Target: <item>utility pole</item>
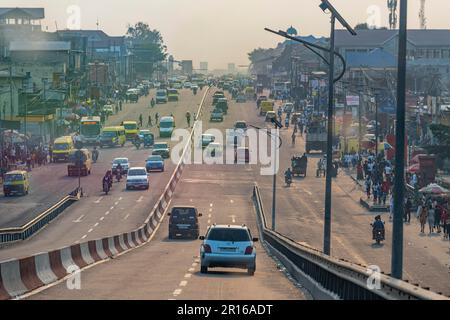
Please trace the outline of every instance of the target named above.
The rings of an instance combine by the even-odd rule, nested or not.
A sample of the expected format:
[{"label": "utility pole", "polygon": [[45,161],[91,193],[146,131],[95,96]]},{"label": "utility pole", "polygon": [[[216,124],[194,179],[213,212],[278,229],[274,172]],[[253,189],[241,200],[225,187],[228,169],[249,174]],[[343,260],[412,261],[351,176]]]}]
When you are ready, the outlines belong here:
[{"label": "utility pole", "polygon": [[403,265],[403,227],[404,197],[405,189],[404,182],[405,148],[405,105],[406,83],[406,60],[407,38],[407,0],[400,0],[400,22],[399,35],[398,58],[398,64],[397,103],[396,139],[395,166],[394,199],[393,234],[392,239],[391,272],[392,276],[397,279],[402,279]]},{"label": "utility pole", "polygon": [[10,89],[10,120],[13,120],[14,107],[13,104],[13,86],[12,69],[12,62],[10,61],[9,71]]}]

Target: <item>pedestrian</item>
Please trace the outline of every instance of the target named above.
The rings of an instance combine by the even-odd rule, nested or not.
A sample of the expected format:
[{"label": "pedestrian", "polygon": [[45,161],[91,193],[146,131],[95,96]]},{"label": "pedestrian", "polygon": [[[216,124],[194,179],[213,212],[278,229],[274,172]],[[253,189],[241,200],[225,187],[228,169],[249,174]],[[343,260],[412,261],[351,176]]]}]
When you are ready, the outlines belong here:
[{"label": "pedestrian", "polygon": [[426,205],[422,205],[420,211],[419,216],[419,220],[421,227],[421,231],[420,231],[423,235],[425,226],[427,220],[428,212],[427,207]]},{"label": "pedestrian", "polygon": [[357,180],[359,181],[364,179],[363,167],[360,161],[359,161],[357,165]]},{"label": "pedestrian", "polygon": [[159,115],[158,111],[155,115],[155,124],[157,125],[159,122]]},{"label": "pedestrian", "polygon": [[441,206],[438,206],[438,204],[436,200],[435,200],[433,204],[434,208],[434,218],[435,222],[434,227],[436,228],[436,232],[439,233],[441,233]]},{"label": "pedestrian", "polygon": [[143,125],[143,117],[141,113],[139,116],[139,122],[141,128]]},{"label": "pedestrian", "polygon": [[148,117],[148,125],[146,126],[151,127],[153,126],[152,122],[152,118],[150,114]]},{"label": "pedestrian", "polygon": [[411,213],[411,209],[412,205],[411,201],[409,197],[407,197],[405,204],[404,210],[405,208],[404,220],[405,222],[410,223]]},{"label": "pedestrian", "polygon": [[119,110],[122,111],[122,100],[120,100],[119,103]]},{"label": "pedestrian", "polygon": [[381,187],[382,191],[382,197],[383,205],[387,205],[386,204],[387,197],[389,193],[390,187],[389,181],[386,178],[383,182]]},{"label": "pedestrian", "polygon": [[430,235],[434,232],[435,218],[435,208],[433,204],[432,203],[428,205],[428,211],[427,220],[429,228],[429,235]]},{"label": "pedestrian", "polygon": [[446,239],[450,240],[450,235],[449,237],[450,231],[450,209],[449,211],[448,206],[447,204],[447,209],[443,204],[441,207],[441,219],[444,232],[444,240]]}]

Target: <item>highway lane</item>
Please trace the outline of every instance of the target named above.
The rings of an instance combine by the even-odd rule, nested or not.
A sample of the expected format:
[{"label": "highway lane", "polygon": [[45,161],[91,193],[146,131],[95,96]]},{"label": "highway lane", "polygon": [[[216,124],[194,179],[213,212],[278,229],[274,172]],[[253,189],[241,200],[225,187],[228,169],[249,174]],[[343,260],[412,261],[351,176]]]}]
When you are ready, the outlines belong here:
[{"label": "highway lane", "polygon": [[[199,249],[201,242],[197,240],[168,240],[168,221],[166,217],[152,240],[147,244],[126,254],[81,272],[81,290],[69,290],[63,282],[28,298],[32,299],[207,299],[227,300],[234,299],[305,299],[304,294],[278,269],[276,264],[266,253],[259,243],[257,243],[257,270],[253,277],[247,275],[246,270],[217,268],[212,269],[206,275],[199,272]],[[251,197],[254,180],[254,165],[188,165],[177,188],[171,205],[195,205],[203,215],[200,219],[201,234],[205,233],[207,226],[213,223],[226,224],[247,224],[255,237],[258,234],[253,203]],[[251,104],[239,104],[231,103],[230,112],[223,123],[213,124],[208,123],[210,110],[206,109],[202,116],[204,128],[217,128],[223,130],[232,127],[236,120],[240,120],[255,107]]]},{"label": "highway lane", "polygon": [[[124,148],[109,148],[101,149],[99,160],[94,166],[93,173],[88,177],[83,177],[81,181],[86,196],[70,207],[59,217],[38,234],[28,240],[5,247],[0,250],[0,261],[12,258],[19,258],[39,252],[47,251],[76,243],[132,230],[142,224],[166,185],[175,167],[171,160],[166,160],[164,173],[155,172],[150,174],[150,191],[125,191],[125,179],[120,183],[115,182],[109,195],[105,196],[101,190],[101,180],[106,170],[110,168],[113,158],[125,156],[129,158],[132,166],[144,166],[146,157],[151,153],[151,149],[142,149],[138,150],[128,142]],[[124,120],[133,120],[138,118],[140,113],[146,120],[149,112],[154,116],[157,111],[161,116],[173,114],[176,119],[177,127],[187,128],[185,114],[188,110],[192,113],[197,112],[202,97],[206,89],[194,96],[190,90],[181,90],[180,101],[157,105],[150,109],[149,104],[152,95],[142,99],[136,104],[124,104],[124,113],[110,117],[108,121],[112,124],[117,124]],[[53,181],[47,183],[55,189],[63,188],[68,181],[73,184],[70,188],[75,188],[78,182],[76,178],[65,177],[66,164],[58,164],[49,166],[53,171],[48,173],[47,178],[60,176],[63,182],[55,186]],[[151,129],[155,134],[155,141],[171,141],[167,138],[161,139],[157,133],[157,127],[153,125]],[[46,177],[42,176],[41,181],[45,181]],[[59,171],[54,169],[59,167]]]}]

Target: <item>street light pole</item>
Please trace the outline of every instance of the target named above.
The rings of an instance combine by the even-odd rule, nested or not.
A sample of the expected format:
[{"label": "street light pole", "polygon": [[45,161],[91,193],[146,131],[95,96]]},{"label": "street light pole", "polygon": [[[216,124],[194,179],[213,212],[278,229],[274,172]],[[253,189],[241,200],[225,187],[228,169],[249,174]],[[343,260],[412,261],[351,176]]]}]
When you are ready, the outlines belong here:
[{"label": "street light pole", "polygon": [[336,18],[334,14],[332,14],[331,19],[330,51],[329,64],[328,105],[327,152],[327,164],[325,196],[325,205],[324,228],[324,236],[323,251],[326,255],[330,255],[331,249],[331,204],[332,182],[333,166],[332,168],[333,142],[333,133],[334,111],[334,61],[335,39],[335,24]]},{"label": "street light pole", "polygon": [[400,0],[400,20],[399,35],[398,58],[397,106],[396,137],[394,196],[394,206],[393,229],[392,243],[391,266],[391,273],[393,278],[401,279],[403,270],[403,223],[404,201],[404,190],[405,140],[405,104],[406,82],[406,60],[407,38],[407,0]]},{"label": "street light pole", "polygon": [[379,141],[378,143],[379,137],[379,133],[378,116],[378,94],[376,94],[375,97],[375,136],[376,140],[375,151],[376,157],[378,157],[378,147]]}]

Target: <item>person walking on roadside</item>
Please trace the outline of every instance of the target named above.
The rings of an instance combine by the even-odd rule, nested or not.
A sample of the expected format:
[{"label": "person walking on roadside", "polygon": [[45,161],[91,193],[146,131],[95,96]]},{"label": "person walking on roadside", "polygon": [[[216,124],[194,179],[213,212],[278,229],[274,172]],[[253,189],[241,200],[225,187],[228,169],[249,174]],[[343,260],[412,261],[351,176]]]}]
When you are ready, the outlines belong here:
[{"label": "person walking on roadside", "polygon": [[140,127],[144,126],[143,125],[143,118],[142,114],[139,115],[139,119]]},{"label": "person walking on roadside", "polygon": [[429,235],[430,235],[434,232],[435,218],[435,208],[433,204],[434,203],[432,203],[428,205],[428,211],[427,220],[429,228]]},{"label": "person walking on roadside", "polygon": [[365,187],[368,200],[369,198],[370,200],[371,192],[371,180],[369,176],[367,176],[365,183]]},{"label": "person walking on roadside", "polygon": [[153,125],[152,122],[152,118],[150,114],[148,117],[148,122],[147,126],[150,127],[154,126]]},{"label": "person walking on roadside", "polygon": [[436,200],[433,202],[434,212],[434,228],[436,228],[436,232],[439,233],[441,233],[441,206],[438,206],[438,204]]},{"label": "person walking on roadside", "polygon": [[419,220],[421,228],[421,231],[419,231],[423,234],[424,233],[425,225],[427,220],[428,212],[427,207],[424,203],[422,206],[421,204],[419,215]]},{"label": "person walking on roadside", "polygon": [[411,201],[409,197],[407,197],[405,204],[404,210],[405,210],[404,218],[404,222],[410,223],[411,215],[411,209],[412,205]]},{"label": "person walking on roadside", "polygon": [[156,113],[155,116],[155,124],[157,125],[159,122],[159,113]]}]

